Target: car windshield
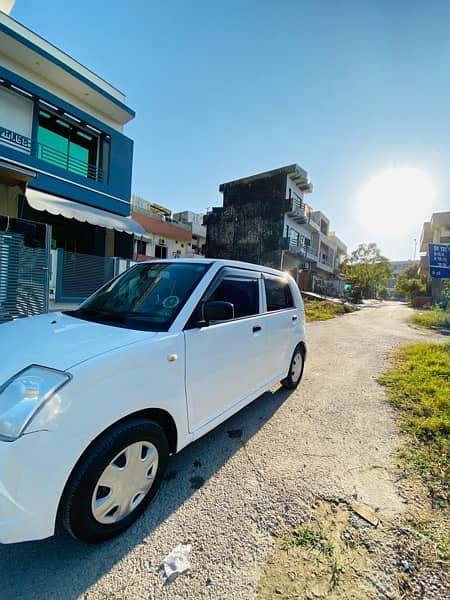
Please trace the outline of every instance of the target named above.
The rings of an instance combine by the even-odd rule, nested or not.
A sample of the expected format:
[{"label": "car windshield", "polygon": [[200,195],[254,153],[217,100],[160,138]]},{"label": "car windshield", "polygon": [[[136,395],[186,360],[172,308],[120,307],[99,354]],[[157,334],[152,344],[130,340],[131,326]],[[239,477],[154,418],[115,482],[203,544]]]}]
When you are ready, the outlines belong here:
[{"label": "car windshield", "polygon": [[188,298],[208,268],[208,264],[157,262],[138,264],[104,286],[86,300],[75,310],[64,312],[71,316],[97,322],[133,329],[156,331],[167,331]]}]

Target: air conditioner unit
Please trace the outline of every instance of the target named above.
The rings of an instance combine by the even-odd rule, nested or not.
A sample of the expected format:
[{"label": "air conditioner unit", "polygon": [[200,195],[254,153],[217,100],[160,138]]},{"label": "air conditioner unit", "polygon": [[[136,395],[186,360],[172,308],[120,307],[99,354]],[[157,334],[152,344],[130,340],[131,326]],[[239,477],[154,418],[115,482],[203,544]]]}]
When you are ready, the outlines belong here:
[{"label": "air conditioner unit", "polygon": [[158,241],[158,245],[165,246],[166,244],[166,240],[164,239],[159,239]]}]

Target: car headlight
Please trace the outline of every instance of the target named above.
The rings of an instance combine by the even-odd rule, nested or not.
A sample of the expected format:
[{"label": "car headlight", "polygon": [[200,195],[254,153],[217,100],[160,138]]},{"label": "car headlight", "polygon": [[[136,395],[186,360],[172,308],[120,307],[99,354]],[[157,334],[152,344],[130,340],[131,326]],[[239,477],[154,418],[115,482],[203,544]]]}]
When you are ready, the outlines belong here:
[{"label": "car headlight", "polygon": [[0,439],[11,441],[16,440],[23,432],[34,416],[47,401],[63,386],[71,379],[71,375],[67,373],[40,366],[31,365],[8,380],[4,385],[0,386]]}]

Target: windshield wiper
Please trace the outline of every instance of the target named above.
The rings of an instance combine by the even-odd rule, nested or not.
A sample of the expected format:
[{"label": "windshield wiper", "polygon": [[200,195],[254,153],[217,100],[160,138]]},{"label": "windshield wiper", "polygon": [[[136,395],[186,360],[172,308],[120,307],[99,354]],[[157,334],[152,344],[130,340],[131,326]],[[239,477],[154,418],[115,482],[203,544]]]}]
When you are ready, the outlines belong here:
[{"label": "windshield wiper", "polygon": [[119,320],[123,319],[123,313],[119,313],[97,309],[91,308],[84,308],[83,307],[76,309],[63,312],[70,316],[78,317],[84,319],[99,321]]},{"label": "windshield wiper", "polygon": [[64,314],[71,316],[75,316],[90,318],[88,317],[97,318],[104,320],[123,320],[127,318],[161,318],[161,315],[157,313],[130,311],[110,311],[101,309],[80,307],[80,308],[72,310],[64,311]]}]

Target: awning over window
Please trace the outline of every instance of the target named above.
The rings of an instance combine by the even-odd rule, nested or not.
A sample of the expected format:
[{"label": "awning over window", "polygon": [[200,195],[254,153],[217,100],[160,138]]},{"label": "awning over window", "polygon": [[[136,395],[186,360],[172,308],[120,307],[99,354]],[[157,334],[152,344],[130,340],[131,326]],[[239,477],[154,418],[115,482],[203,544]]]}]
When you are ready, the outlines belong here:
[{"label": "awning over window", "polygon": [[150,239],[146,231],[140,224],[128,217],[118,215],[96,208],[66,199],[29,188],[27,188],[26,197],[29,204],[33,209],[40,211],[46,211],[54,215],[60,215],[69,219],[74,219],[81,222],[87,222],[94,225],[130,234],[142,239]]}]

